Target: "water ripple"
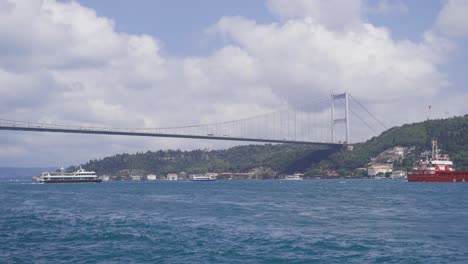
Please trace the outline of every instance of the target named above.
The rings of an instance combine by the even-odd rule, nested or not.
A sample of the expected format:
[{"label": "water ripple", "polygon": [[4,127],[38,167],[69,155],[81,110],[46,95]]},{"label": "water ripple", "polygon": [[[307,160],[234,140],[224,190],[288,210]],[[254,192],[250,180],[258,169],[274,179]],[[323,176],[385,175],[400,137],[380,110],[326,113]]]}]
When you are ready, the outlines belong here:
[{"label": "water ripple", "polygon": [[144,262],[157,263],[468,263],[468,184],[410,184],[400,181],[332,181],[319,180],[298,182],[260,181],[229,181],[204,184],[155,182],[134,184],[116,183],[88,185],[47,185],[8,183],[0,183],[0,263],[140,263]]}]

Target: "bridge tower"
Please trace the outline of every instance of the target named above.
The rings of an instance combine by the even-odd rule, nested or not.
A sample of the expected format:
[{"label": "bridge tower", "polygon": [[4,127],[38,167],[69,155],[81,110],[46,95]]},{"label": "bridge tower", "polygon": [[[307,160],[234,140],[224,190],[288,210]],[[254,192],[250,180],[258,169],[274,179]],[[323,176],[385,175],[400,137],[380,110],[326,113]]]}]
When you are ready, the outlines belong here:
[{"label": "bridge tower", "polygon": [[[346,144],[350,144],[349,122],[349,96],[348,92],[344,92],[346,93],[338,94],[331,94],[331,142],[335,144],[335,128],[336,124],[343,123],[345,124],[346,132],[345,136]],[[343,101],[344,99],[344,117],[340,118],[336,118],[335,103],[337,101],[343,103],[342,99]]]}]

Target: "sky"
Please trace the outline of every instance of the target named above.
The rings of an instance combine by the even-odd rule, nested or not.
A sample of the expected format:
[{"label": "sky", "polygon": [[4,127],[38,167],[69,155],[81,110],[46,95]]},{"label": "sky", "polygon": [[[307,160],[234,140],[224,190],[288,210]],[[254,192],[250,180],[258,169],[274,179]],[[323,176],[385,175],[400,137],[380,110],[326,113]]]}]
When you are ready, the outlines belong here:
[{"label": "sky", "polygon": [[[348,0],[240,0],[234,1],[202,0],[194,1],[174,0],[170,1],[154,0],[127,1],[119,0],[0,0],[0,119],[7,119],[79,125],[140,128],[174,126],[234,120],[276,111],[283,108],[308,105],[316,98],[326,97],[333,93],[348,91],[389,127],[426,120],[430,104],[432,119],[468,114],[467,74],[468,0]],[[16,132],[2,131],[0,139],[0,166],[66,166],[119,153],[166,149],[226,148],[239,143],[173,139],[156,139]]]}]

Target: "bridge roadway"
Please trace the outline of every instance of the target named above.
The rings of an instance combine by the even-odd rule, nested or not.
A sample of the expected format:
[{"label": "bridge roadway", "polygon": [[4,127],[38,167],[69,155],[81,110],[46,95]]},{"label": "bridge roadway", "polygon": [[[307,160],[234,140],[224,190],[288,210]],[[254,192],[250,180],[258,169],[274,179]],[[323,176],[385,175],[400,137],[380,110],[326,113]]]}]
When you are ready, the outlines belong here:
[{"label": "bridge roadway", "polygon": [[339,143],[317,142],[289,140],[267,139],[256,138],[234,137],[225,136],[205,135],[195,135],[173,134],[160,133],[138,132],[127,130],[96,129],[88,128],[59,128],[25,125],[6,125],[0,124],[0,130],[19,131],[44,132],[61,133],[84,134],[111,135],[129,136],[148,137],[180,138],[191,139],[219,140],[232,141],[252,142],[275,143],[297,144],[310,145],[325,146],[335,148],[341,147],[345,144]]}]

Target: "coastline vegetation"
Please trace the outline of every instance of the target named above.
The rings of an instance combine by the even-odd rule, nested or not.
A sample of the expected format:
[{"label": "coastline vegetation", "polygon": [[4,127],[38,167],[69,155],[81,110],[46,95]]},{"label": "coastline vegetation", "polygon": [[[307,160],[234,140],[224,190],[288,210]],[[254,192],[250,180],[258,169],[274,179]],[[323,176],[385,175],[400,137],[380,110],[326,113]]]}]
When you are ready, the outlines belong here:
[{"label": "coastline vegetation", "polygon": [[[468,169],[468,115],[446,119],[428,120],[423,122],[394,127],[363,143],[354,145],[353,151],[349,151],[345,148],[333,149],[315,146],[285,144],[245,145],[222,150],[195,150],[191,151],[175,150],[164,150],[140,152],[133,154],[119,154],[101,159],[95,159],[81,165],[88,170],[93,170],[100,174],[123,176],[133,173],[165,175],[169,173],[176,173],[183,172],[190,174],[213,172],[230,172],[235,173],[246,172],[261,168],[266,168],[276,174],[305,173],[306,177],[323,176],[332,171],[342,176],[347,176],[351,175],[360,176],[358,168],[366,167],[372,158],[384,151],[395,146],[414,147],[415,151],[396,164],[394,164],[395,168],[409,170],[415,160],[419,159],[419,153],[430,148],[431,140],[437,140],[444,153],[449,154],[456,165],[458,169]],[[277,177],[273,175],[265,175],[264,178]],[[68,170],[75,170],[77,166],[71,166]]]}]

